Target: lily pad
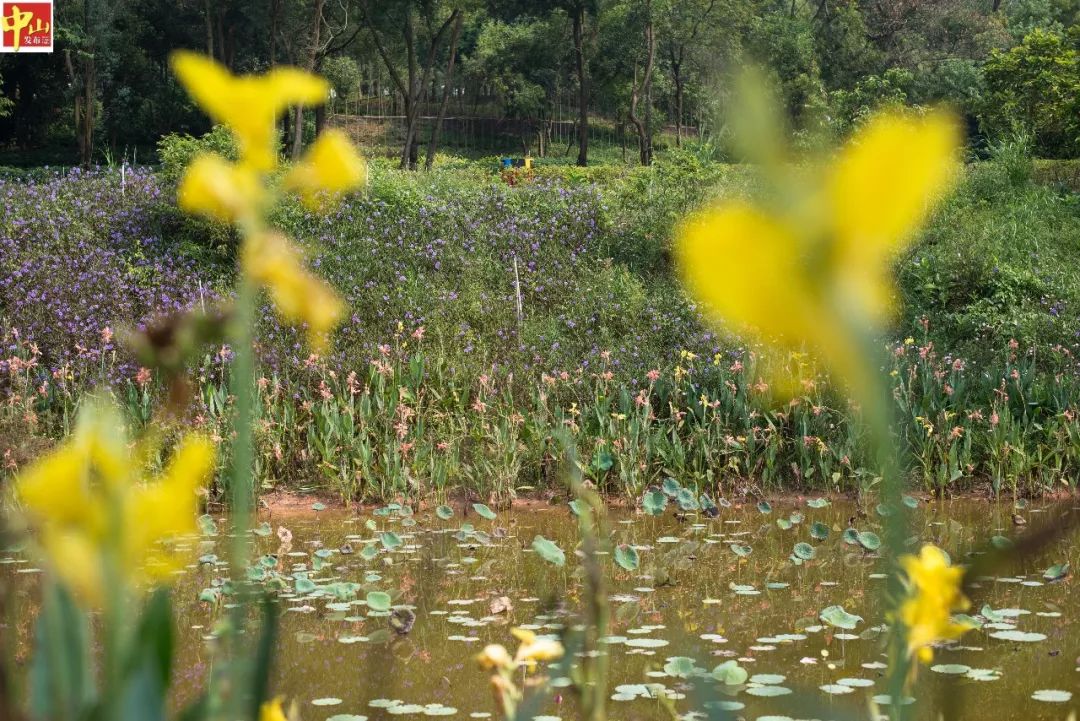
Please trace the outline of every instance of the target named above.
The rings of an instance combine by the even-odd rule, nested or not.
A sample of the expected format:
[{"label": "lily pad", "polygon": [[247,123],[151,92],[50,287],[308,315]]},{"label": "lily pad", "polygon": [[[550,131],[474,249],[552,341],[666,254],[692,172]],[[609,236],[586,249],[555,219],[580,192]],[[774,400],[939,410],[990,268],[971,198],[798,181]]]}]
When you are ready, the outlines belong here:
[{"label": "lily pad", "polygon": [[711,675],[721,683],[731,686],[736,686],[744,684],[747,680],[749,675],[747,671],[743,668],[734,660],[728,660],[714,668]]},{"label": "lily pad", "polygon": [[881,544],[881,539],[877,534],[868,531],[858,533],[858,543],[864,548],[870,551],[874,551],[880,548]]},{"label": "lily pad", "polygon": [[793,551],[795,556],[805,561],[812,559],[816,556],[816,549],[812,546],[803,542],[795,544]]},{"label": "lily pad", "polygon": [[497,514],[486,505],[481,503],[474,503],[473,508],[478,515],[487,520],[493,520],[497,518]]},{"label": "lily pad", "polygon": [[564,551],[560,548],[552,541],[540,535],[536,535],[532,543],[532,549],[546,561],[560,567],[565,565],[566,558]]},{"label": "lily pad", "polygon": [[438,518],[442,520],[448,520],[453,517],[454,513],[453,508],[447,505],[441,505],[436,508],[435,512]]},{"label": "lily pad", "polygon": [[860,616],[848,613],[840,605],[833,605],[822,610],[819,616],[822,621],[835,627],[848,630],[852,630],[856,628],[857,624],[864,619]]},{"label": "lily pad", "polygon": [[630,571],[634,571],[638,569],[640,561],[638,552],[631,546],[627,544],[622,544],[617,546],[614,553],[614,557],[617,564],[626,570]]},{"label": "lily pad", "polygon": [[371,610],[379,612],[387,611],[391,608],[392,600],[390,595],[384,592],[378,591],[373,591],[366,594],[366,601],[367,605]]},{"label": "lily pad", "polygon": [[658,515],[662,514],[666,507],[668,501],[667,497],[663,492],[656,490],[651,490],[646,492],[643,498],[643,509],[650,515]]}]

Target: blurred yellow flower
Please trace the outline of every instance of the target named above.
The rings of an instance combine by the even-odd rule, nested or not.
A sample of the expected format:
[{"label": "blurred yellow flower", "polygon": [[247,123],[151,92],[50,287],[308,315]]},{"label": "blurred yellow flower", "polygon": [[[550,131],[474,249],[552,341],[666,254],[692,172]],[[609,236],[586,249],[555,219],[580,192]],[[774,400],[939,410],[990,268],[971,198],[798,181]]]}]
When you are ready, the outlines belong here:
[{"label": "blurred yellow flower", "polygon": [[485,647],[481,653],[477,655],[476,659],[481,668],[485,670],[500,670],[509,668],[514,664],[513,660],[504,646],[497,644],[490,644]]},{"label": "blurred yellow flower", "polygon": [[196,102],[212,119],[229,127],[236,138],[243,161],[259,171],[268,171],[276,166],[278,158],[276,120],[289,106],[322,104],[328,96],[329,86],[324,79],[296,68],[278,67],[262,75],[232,75],[228,69],[206,56],[188,51],[176,51],[171,58],[173,69],[181,83]]},{"label": "blurred yellow flower", "polygon": [[894,292],[890,276],[892,260],[924,221],[933,204],[949,187],[956,172],[959,130],[952,116],[935,112],[919,119],[891,112],[871,119],[823,172],[819,182],[802,183],[803,196],[775,213],[737,200],[695,215],[680,229],[675,245],[682,277],[709,316],[789,349],[806,346],[829,364],[835,372],[857,385],[861,380],[857,366],[859,338],[853,332],[871,329],[889,318]]},{"label": "blurred yellow flower", "polygon": [[904,555],[898,560],[907,575],[908,595],[899,607],[899,617],[906,629],[907,648],[910,655],[917,655],[922,662],[929,663],[933,656],[933,643],[958,638],[973,626],[954,621],[951,613],[965,611],[971,605],[960,589],[964,570],[950,565],[948,556],[936,546],[925,544],[918,556]]},{"label": "blurred yellow flower", "polygon": [[514,628],[511,633],[521,642],[515,654],[514,663],[523,664],[531,669],[539,662],[545,662],[555,660],[562,657],[564,653],[564,648],[560,642],[552,639],[539,637],[533,632],[526,629]]},{"label": "blurred yellow flower", "polygon": [[298,191],[306,205],[311,208],[318,208],[327,196],[332,197],[362,185],[367,179],[367,166],[343,131],[331,129],[324,132],[307,151],[304,158],[286,174],[283,185],[288,189]]},{"label": "blurred yellow flower", "polygon": [[41,547],[54,571],[80,597],[95,606],[102,602],[106,580],[104,571],[111,558],[122,578],[111,581],[129,583],[163,578],[177,568],[183,560],[160,542],[196,531],[197,493],[212,471],[215,453],[212,443],[201,436],[189,435],[182,440],[160,477],[149,484],[140,480],[141,470],[128,449],[126,429],[114,407],[99,403],[84,407],[74,434],[56,449],[27,468],[15,481],[15,493],[37,530]]},{"label": "blurred yellow flower", "polygon": [[249,224],[253,222],[263,201],[264,191],[258,174],[246,166],[230,163],[218,155],[208,153],[196,157],[186,170],[177,191],[178,204],[184,210],[191,213],[204,215],[223,222]]},{"label": "blurred yellow flower", "polygon": [[273,699],[265,701],[260,705],[259,721],[289,721],[282,707],[282,697],[278,696]]},{"label": "blurred yellow flower", "polygon": [[344,312],[344,304],[328,285],[304,267],[300,252],[283,236],[277,233],[267,232],[249,236],[242,249],[242,263],[244,271],[251,279],[267,288],[279,311],[288,321],[307,323],[309,344],[314,352],[320,352],[328,344],[329,334]]}]

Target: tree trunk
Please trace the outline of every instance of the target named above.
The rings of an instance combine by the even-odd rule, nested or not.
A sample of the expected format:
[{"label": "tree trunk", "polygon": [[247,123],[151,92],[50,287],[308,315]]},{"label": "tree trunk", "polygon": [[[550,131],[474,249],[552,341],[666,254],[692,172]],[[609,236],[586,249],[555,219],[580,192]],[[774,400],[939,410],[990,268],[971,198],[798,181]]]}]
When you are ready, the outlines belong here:
[{"label": "tree trunk", "polygon": [[410,66],[409,96],[406,107],[406,135],[400,163],[400,169],[415,169],[418,158],[418,130],[423,93],[428,84],[433,67],[436,53],[442,38],[452,21],[456,19],[457,9],[455,9],[430,40],[421,78],[417,80],[415,43],[410,15],[406,25],[406,43],[409,50]]},{"label": "tree trunk", "polygon": [[579,109],[578,118],[578,152],[577,165],[583,167],[588,165],[588,90],[586,80],[586,74],[584,50],[584,23],[585,9],[583,3],[576,8],[573,18],[573,37],[577,78],[579,87],[578,100]]},{"label": "tree trunk", "polygon": [[681,143],[683,124],[683,99],[684,95],[683,78],[681,71],[682,65],[682,58],[684,54],[684,46],[681,45],[677,54],[674,47],[670,50],[670,62],[672,73],[672,77],[675,88],[675,110],[676,140],[676,147],[681,147]]},{"label": "tree trunk", "polygon": [[206,32],[207,54],[210,58],[215,58],[214,45],[213,18],[211,4],[211,0],[205,0],[205,20]]},{"label": "tree trunk", "polygon": [[[315,0],[313,7],[313,16],[306,67],[309,72],[313,72],[316,64],[322,21],[322,16],[325,0]],[[297,106],[294,111],[294,132],[291,155],[294,160],[299,159],[302,151],[303,141],[303,122],[304,112],[302,106]]]},{"label": "tree trunk", "polygon": [[458,44],[463,23],[464,13],[458,9],[453,12],[457,16],[452,29],[449,48],[449,55],[442,96],[437,116],[430,136],[425,163],[425,169],[429,170],[432,168],[439,141],[441,129],[446,113],[451,93]]},{"label": "tree trunk", "polygon": [[88,167],[92,159],[95,124],[95,104],[96,66],[94,49],[83,52],[78,62],[78,71],[69,50],[65,50],[65,66],[72,86],[76,88],[74,99],[73,116],[80,163],[83,167]]},{"label": "tree trunk", "polygon": [[[641,85],[638,84],[636,74],[634,84],[632,88],[629,112],[629,119],[636,129],[639,141],[639,154],[641,164],[645,166],[651,165],[652,160],[651,129],[649,123],[651,116],[651,81],[655,56],[655,39],[651,11],[651,3],[647,2],[646,8],[647,15],[644,30],[644,36],[646,47],[646,60]],[[637,114],[638,103],[644,95],[646,103],[646,115],[644,122]]]},{"label": "tree trunk", "polygon": [[270,17],[269,60],[271,68],[277,64],[277,38],[282,4],[282,0],[271,0]]}]

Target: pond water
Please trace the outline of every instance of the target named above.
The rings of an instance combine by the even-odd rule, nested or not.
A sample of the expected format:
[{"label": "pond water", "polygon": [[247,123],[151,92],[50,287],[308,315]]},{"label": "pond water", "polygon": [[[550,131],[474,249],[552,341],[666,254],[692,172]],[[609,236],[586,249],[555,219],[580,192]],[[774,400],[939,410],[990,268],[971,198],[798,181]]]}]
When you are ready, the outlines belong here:
[{"label": "pond water", "polygon": [[[516,625],[555,635],[572,620],[581,603],[577,523],[566,505],[500,512],[493,521],[456,506],[454,517],[443,520],[434,513],[372,515],[330,510],[266,517],[274,534],[254,537],[258,554],[276,554],[281,574],[308,574],[279,595],[282,609],[274,691],[299,701],[304,721],[324,721],[340,714],[378,720],[443,715],[457,719],[497,717],[486,676],[473,659],[487,642],[517,646],[509,630]],[[877,556],[842,534],[849,524],[861,531],[880,532],[880,518],[845,501],[820,507],[776,501],[768,514],[752,506],[721,509],[717,519],[656,517],[615,510],[608,512],[615,543],[634,546],[641,562],[633,572],[606,558],[614,621],[604,648],[611,658],[611,720],[672,718],[654,697],[668,694],[676,712],[694,718],[693,668],[709,671],[732,658],[750,674],[748,683],[719,694],[738,717],[867,718],[869,698],[886,694],[879,596],[883,584]],[[972,591],[973,616],[986,608],[983,628],[969,632],[956,646],[937,649],[932,666],[920,668],[913,715],[930,720],[950,701],[950,719],[1063,719],[1080,703],[1080,600],[1072,577],[1052,583],[1045,572],[1053,565],[1080,561],[1075,539],[1064,538],[997,575],[980,578]],[[178,702],[193,696],[206,680],[212,659],[212,629],[222,610],[200,599],[227,571],[212,555],[225,555],[225,534],[192,543],[205,562],[192,565],[176,586],[180,661],[176,664]],[[912,512],[914,542],[935,542],[961,561],[993,535],[1017,536],[1013,506],[969,500],[924,504]],[[368,591],[388,591],[395,608],[408,607],[417,615],[408,634],[391,631],[390,617],[365,605]],[[558,680],[539,718],[576,718],[572,692]],[[0,580],[24,585],[32,598],[37,576],[24,559],[8,555]],[[552,540],[567,553],[565,567],[552,566],[531,549],[537,534]],[[849,631],[820,621],[820,611],[835,605],[863,618]],[[810,544],[813,557],[797,566],[793,561],[795,543]],[[335,598],[340,581],[360,584],[354,598]],[[1033,527],[1046,509],[1032,506],[1019,512]],[[279,548],[278,527],[292,531],[291,547]],[[366,545],[378,553],[367,559]]]}]

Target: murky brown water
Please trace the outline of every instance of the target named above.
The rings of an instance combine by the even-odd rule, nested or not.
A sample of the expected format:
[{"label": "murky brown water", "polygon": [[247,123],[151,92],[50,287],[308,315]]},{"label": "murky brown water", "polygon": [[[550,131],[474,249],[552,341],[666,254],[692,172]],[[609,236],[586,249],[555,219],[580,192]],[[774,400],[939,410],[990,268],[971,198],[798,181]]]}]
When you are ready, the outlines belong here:
[{"label": "murky brown water", "polygon": [[[576,523],[565,506],[503,513],[493,522],[471,515],[443,521],[431,513],[417,514],[411,527],[399,517],[357,517],[333,510],[269,520],[293,531],[291,555],[281,555],[284,573],[309,569],[319,547],[335,551],[311,578],[321,587],[339,580],[363,585],[353,602],[285,592],[274,691],[300,701],[304,720],[323,721],[341,713],[376,719],[422,717],[425,704],[459,719],[495,714],[486,679],[472,658],[488,642],[516,646],[509,629],[523,624],[542,633],[558,633],[580,602]],[[799,507],[805,519],[784,531],[775,522],[795,510],[791,503],[775,503],[772,513],[764,516],[755,508],[723,509],[720,518],[695,522],[611,512],[615,541],[637,546],[642,567],[634,574],[609,563],[614,621],[608,645],[613,673],[609,718],[623,721],[671,717],[646,691],[672,694],[678,714],[696,711],[687,680],[663,671],[669,657],[688,657],[706,671],[733,657],[751,673],[751,685],[721,697],[744,706],[735,713],[750,720],[776,714],[796,718],[867,718],[868,698],[884,692],[882,641],[862,632],[880,623],[878,560],[840,537],[857,508],[840,502],[821,509]],[[919,718],[935,718],[944,697],[955,699],[960,719],[1063,719],[1080,704],[1080,600],[1074,578],[1048,584],[1042,572],[1056,562],[1080,568],[1077,539],[1064,539],[1002,576],[979,581],[972,614],[986,605],[1002,613],[993,627],[969,632],[958,647],[938,650],[933,669],[923,667],[913,693]],[[211,661],[211,634],[219,610],[197,600],[201,590],[226,573],[222,567],[194,564],[175,589],[179,632],[178,701],[191,697],[206,679]],[[956,501],[924,506],[915,512],[914,534],[962,559],[991,534],[1013,535],[1012,506]],[[413,631],[403,636],[389,631],[388,618],[368,611],[362,600],[368,590],[390,591],[396,606],[411,606],[417,617]],[[400,536],[404,545],[366,561],[358,551],[378,534],[364,526],[369,518]],[[820,624],[818,612],[834,603],[866,620],[850,633]],[[553,540],[568,554],[565,569],[549,565],[528,547],[537,533]],[[0,581],[20,584],[32,597],[37,574],[9,572],[29,566],[12,557],[0,572]],[[543,713],[569,720],[575,717],[571,691],[558,687]],[[453,537],[464,521],[484,532],[505,528],[508,536],[485,543]],[[796,541],[814,544],[817,557],[798,568],[789,559]],[[199,553],[224,555],[225,537],[206,539]],[[832,528],[827,541],[813,541],[808,528],[817,520]],[[1073,692],[1065,702],[1037,701],[1040,690]],[[855,521],[860,530],[881,531],[873,512]],[[762,698],[754,685],[791,689],[790,694]],[[257,538],[259,553],[277,552],[278,538]],[[750,545],[753,553],[742,560],[728,547],[733,541]],[[493,614],[492,600],[506,596],[513,608]],[[1035,525],[1042,510],[1033,506],[1021,512]],[[355,552],[346,556],[336,550],[349,543]]]}]

